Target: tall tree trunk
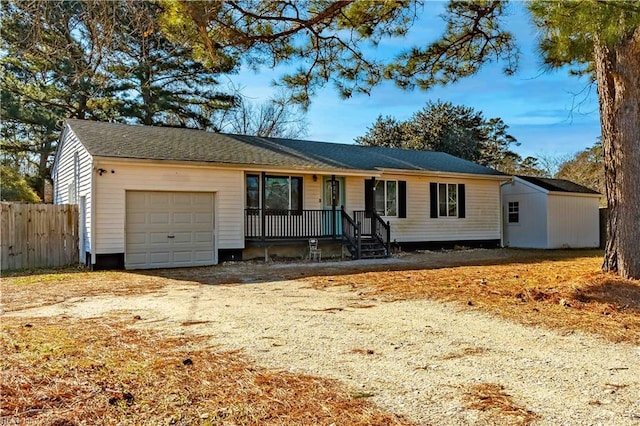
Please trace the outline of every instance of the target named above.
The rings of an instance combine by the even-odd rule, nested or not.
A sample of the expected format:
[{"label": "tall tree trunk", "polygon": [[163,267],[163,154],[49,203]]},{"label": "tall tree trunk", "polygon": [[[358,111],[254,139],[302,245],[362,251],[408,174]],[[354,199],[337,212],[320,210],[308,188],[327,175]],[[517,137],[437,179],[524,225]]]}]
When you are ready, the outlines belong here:
[{"label": "tall tree trunk", "polygon": [[617,273],[626,278],[640,279],[640,28],[636,28],[628,38],[612,48],[595,42],[595,65],[600,107],[605,170],[605,185],[609,211],[608,228],[608,240],[606,246],[603,270]]}]

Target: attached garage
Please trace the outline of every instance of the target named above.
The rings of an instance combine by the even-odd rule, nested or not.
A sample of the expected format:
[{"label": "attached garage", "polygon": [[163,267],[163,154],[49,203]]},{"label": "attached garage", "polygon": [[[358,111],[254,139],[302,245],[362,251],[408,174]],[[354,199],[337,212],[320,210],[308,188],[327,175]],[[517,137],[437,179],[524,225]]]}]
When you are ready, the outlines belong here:
[{"label": "attached garage", "polygon": [[125,269],[142,269],[199,266],[216,265],[215,226],[215,194],[210,192],[172,192],[150,191],[126,191]]}]

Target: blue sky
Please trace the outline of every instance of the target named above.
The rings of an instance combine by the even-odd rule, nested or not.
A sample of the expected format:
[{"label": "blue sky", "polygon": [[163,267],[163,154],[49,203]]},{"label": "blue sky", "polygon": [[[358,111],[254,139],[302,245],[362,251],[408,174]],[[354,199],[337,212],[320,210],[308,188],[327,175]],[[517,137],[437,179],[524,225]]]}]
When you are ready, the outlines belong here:
[{"label": "blue sky", "polygon": [[[342,99],[331,84],[317,92],[307,113],[308,134],[304,139],[354,144],[354,138],[363,135],[379,115],[390,116],[400,120],[408,119],[415,112],[423,108],[427,102],[440,100],[470,107],[482,112],[486,118],[499,117],[509,126],[509,131],[522,145],[512,148],[522,156],[549,157],[571,155],[592,145],[600,134],[600,129],[596,89],[585,76],[580,78],[569,76],[567,69],[552,71],[546,70],[536,49],[536,32],[523,3],[512,2],[509,6],[509,16],[505,19],[506,27],[514,33],[521,53],[519,70],[512,76],[503,75],[500,63],[487,65],[476,75],[445,87],[438,87],[425,91],[418,90],[404,91],[387,82],[375,88],[370,96],[356,95],[349,99]],[[404,40],[381,44],[375,53],[393,55],[410,46],[431,41],[444,31],[444,22],[431,11],[435,9],[442,10],[444,3],[426,2],[424,15],[415,25]],[[258,102],[267,100],[274,92],[271,82],[284,73],[284,69],[263,69],[258,72],[248,71],[231,77],[235,84],[240,86],[244,95]]]}]

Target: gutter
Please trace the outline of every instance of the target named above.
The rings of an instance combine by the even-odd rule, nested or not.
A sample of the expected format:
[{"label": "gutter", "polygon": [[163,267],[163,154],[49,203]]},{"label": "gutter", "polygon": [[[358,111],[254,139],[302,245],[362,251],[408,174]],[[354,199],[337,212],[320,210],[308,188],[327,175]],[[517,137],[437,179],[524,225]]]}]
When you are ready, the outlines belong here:
[{"label": "gutter", "polygon": [[199,161],[161,160],[99,156],[95,156],[96,159],[108,163],[134,164],[142,166],[155,166],[159,165],[170,166],[175,166],[185,168],[200,168],[207,167],[212,169],[235,170],[253,172],[260,172],[265,171],[269,172],[307,174],[327,175],[354,176],[358,177],[361,176],[367,177],[374,176],[378,177],[382,173],[378,170],[338,169],[329,169],[306,167],[300,167],[272,165],[244,163],[218,163]]},{"label": "gutter", "polygon": [[450,172],[430,170],[409,170],[401,169],[381,168],[377,168],[381,173],[409,175],[426,176],[446,177],[457,178],[491,180],[503,180],[507,178],[512,179],[510,176],[504,175],[481,174],[475,173]]}]

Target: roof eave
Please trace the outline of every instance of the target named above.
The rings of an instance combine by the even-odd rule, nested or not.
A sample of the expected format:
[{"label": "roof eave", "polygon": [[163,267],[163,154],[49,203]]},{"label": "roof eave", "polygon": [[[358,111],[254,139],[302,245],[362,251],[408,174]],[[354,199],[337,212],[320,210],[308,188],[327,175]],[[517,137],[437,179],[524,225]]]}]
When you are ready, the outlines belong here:
[{"label": "roof eave", "polygon": [[579,192],[559,191],[547,191],[548,195],[569,196],[583,197],[587,197],[600,198],[602,195],[599,193],[587,193]]},{"label": "roof eave", "polygon": [[503,181],[511,179],[511,176],[505,175],[484,174],[472,173],[452,172],[428,170],[410,170],[404,169],[382,168],[378,168],[382,173],[391,174],[404,174],[408,175],[431,176],[472,179],[493,180]]},{"label": "roof eave", "polygon": [[257,172],[266,171],[292,172],[299,173],[312,174],[350,176],[380,176],[381,172],[377,170],[369,170],[326,168],[308,166],[302,167],[247,163],[230,163],[199,161],[185,160],[174,160],[152,159],[125,157],[107,156],[94,155],[95,161],[105,161],[119,163],[135,164],[154,165],[173,165],[192,168],[211,167],[229,169],[239,169],[245,171],[253,171]]}]

